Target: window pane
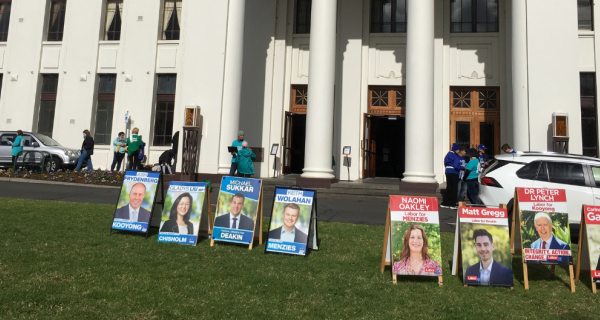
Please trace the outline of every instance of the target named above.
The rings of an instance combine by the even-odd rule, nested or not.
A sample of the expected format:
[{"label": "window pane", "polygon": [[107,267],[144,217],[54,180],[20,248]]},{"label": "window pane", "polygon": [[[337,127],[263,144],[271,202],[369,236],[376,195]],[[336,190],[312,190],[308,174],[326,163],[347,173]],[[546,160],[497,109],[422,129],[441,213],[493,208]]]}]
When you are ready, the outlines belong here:
[{"label": "window pane", "polygon": [[48,35],[48,41],[62,41],[64,28],[64,20],[66,8],[66,1],[62,2],[52,2],[51,5],[49,24]]},{"label": "window pane", "polygon": [[176,75],[170,74],[166,74],[168,75],[159,75],[158,78],[158,94],[175,94],[176,86]]},{"label": "window pane", "polygon": [[596,186],[596,187],[600,187],[600,167],[592,167],[592,170]]},{"label": "window pane", "polygon": [[179,40],[180,36],[180,24],[181,20],[182,0],[165,0],[164,3],[163,29],[163,40]]},{"label": "window pane", "polygon": [[470,122],[456,122],[456,143],[461,147],[470,148],[471,143],[470,139],[471,135],[470,130]]},{"label": "window pane", "polygon": [[498,32],[498,0],[452,0],[450,9],[451,21],[451,32]]},{"label": "window pane", "polygon": [[523,167],[516,172],[516,174],[519,178],[524,179],[532,180],[535,179],[537,174],[540,162],[539,161],[535,161],[533,162],[528,164]]},{"label": "window pane", "polygon": [[0,42],[3,42],[7,41],[9,28],[10,16],[11,7],[11,3],[3,3],[1,4],[0,5]]},{"label": "window pane", "polygon": [[407,19],[406,4],[406,0],[396,0],[395,17],[395,23],[394,25],[395,27],[393,32],[400,33],[406,33],[407,31]]},{"label": "window pane", "polygon": [[578,10],[578,22],[579,30],[593,30],[592,7],[591,0],[577,0]]},{"label": "window pane", "polygon": [[495,134],[494,130],[495,122],[480,122],[480,132],[479,143],[487,147],[486,152],[492,160],[495,154],[494,150],[495,142]]},{"label": "window pane", "polygon": [[37,132],[45,134],[52,138],[53,125],[55,109],[55,101],[41,101],[40,106],[39,119],[38,124],[38,128]]},{"label": "window pane", "polygon": [[122,16],[123,0],[108,0],[106,10],[105,33],[105,40],[120,40],[120,34],[122,21],[121,18]]},{"label": "window pane", "polygon": [[580,76],[580,95],[583,96],[589,96],[591,97],[595,96],[595,74],[593,73],[581,73]]},{"label": "window pane", "polygon": [[306,34],[310,33],[311,13],[311,8],[312,0],[296,0],[295,30],[295,34]]},{"label": "window pane", "polygon": [[389,98],[388,94],[388,90],[372,90],[372,98],[371,104],[372,106],[381,107],[387,107],[388,105],[388,98]]},{"label": "window pane", "polygon": [[99,75],[100,80],[99,85],[99,93],[115,93],[116,83],[116,75],[112,74],[101,74],[103,75]]},{"label": "window pane", "polygon": [[585,186],[585,181],[584,177],[583,168],[581,164],[571,163],[551,162],[547,162],[548,171],[550,182],[558,183],[581,186]]},{"label": "window pane", "polygon": [[57,93],[58,79],[58,74],[46,74],[42,75],[42,93]]},{"label": "window pane", "polygon": [[460,91],[454,91],[453,94],[453,107],[456,108],[470,108],[471,106],[471,92],[469,91],[462,90]]},{"label": "window pane", "polygon": [[541,166],[540,167],[536,178],[535,179],[535,180],[549,182],[548,173],[546,162],[542,162]]},{"label": "window pane", "polygon": [[479,107],[485,109],[495,109],[497,105],[497,96],[496,91],[480,91],[479,94]]},{"label": "window pane", "polygon": [[591,119],[582,119],[582,144],[584,148],[596,148],[597,144],[596,123],[596,118]]}]

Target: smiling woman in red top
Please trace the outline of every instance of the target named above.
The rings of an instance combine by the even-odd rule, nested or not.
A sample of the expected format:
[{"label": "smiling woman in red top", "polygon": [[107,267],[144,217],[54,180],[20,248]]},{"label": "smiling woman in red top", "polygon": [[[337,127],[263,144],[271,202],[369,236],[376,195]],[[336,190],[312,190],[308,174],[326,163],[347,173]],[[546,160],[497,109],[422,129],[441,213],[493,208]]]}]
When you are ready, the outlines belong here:
[{"label": "smiling woman in red top", "polygon": [[400,261],[394,262],[392,273],[399,275],[441,275],[441,269],[440,265],[429,257],[428,250],[428,242],[427,237],[423,229],[420,225],[413,225],[409,227],[404,236],[404,243]]}]

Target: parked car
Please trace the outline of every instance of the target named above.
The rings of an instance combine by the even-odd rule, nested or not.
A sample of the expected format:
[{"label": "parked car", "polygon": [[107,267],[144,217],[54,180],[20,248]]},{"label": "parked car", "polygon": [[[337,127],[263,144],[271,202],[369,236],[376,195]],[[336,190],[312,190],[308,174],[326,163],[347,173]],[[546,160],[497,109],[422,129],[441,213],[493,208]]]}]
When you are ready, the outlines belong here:
[{"label": "parked car", "polygon": [[594,205],[600,205],[600,159],[578,155],[562,154],[547,152],[519,152],[515,154],[502,154],[495,157],[497,161],[484,171],[479,180],[480,191],[479,198],[486,205],[497,205],[501,203],[508,203],[509,215],[512,211],[515,187],[552,188],[565,189],[567,198],[567,205],[572,237],[578,233],[582,207],[583,204]]},{"label": "parked car", "polygon": [[[47,171],[54,171],[62,168],[67,169],[73,169],[76,165],[80,154],[80,150],[63,147],[56,141],[46,135],[38,133],[24,132],[23,135],[23,142],[24,150],[33,150],[46,151],[52,155],[52,160],[45,164]],[[11,145],[16,137],[16,131],[0,131],[0,166],[7,167],[12,167],[12,149]]]}]

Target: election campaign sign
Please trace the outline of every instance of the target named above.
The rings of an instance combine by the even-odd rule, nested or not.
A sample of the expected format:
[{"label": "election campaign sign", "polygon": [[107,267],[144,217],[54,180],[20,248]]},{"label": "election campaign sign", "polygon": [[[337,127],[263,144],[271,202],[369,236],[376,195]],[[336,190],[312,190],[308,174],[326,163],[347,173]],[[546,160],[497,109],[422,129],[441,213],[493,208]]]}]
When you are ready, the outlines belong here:
[{"label": "election campaign sign", "polygon": [[308,242],[313,230],[311,226],[314,204],[315,190],[284,187],[276,187],[267,240],[267,244],[265,248],[265,252],[272,252],[306,256]]},{"label": "election campaign sign", "polygon": [[[386,231],[384,241],[384,251],[382,257],[382,273],[385,265],[391,265],[393,282],[396,283],[396,275],[405,275],[437,276],[440,286],[442,285],[441,241],[439,224],[438,203],[437,198],[429,197],[401,196],[390,196],[388,212],[386,223]],[[416,265],[411,261],[420,261]]]},{"label": "election campaign sign", "polygon": [[155,203],[157,194],[162,184],[162,177],[160,172],[148,172],[126,171],[114,215],[111,230],[119,230],[143,233],[148,233],[148,229]]},{"label": "election campaign sign", "polygon": [[513,233],[511,237],[511,246],[513,252],[518,250],[519,243],[514,239],[518,236],[521,243],[525,282],[525,288],[528,289],[527,264],[569,265],[571,276],[571,287],[573,292],[575,291],[572,261],[570,232],[568,216],[566,193],[564,189],[536,188],[515,188],[515,203],[513,207]]},{"label": "election campaign sign", "polygon": [[464,202],[459,204],[455,240],[455,251],[453,267],[453,274],[456,274],[456,268],[462,268],[463,274],[463,281],[465,285],[513,287],[512,259],[510,249],[510,239],[508,225],[508,214],[505,204],[499,208],[471,207],[464,206]]},{"label": "election campaign sign", "polygon": [[158,242],[178,243],[188,245],[196,245],[201,222],[203,214],[210,214],[209,197],[206,183],[192,182],[170,182],[162,212],[162,217],[158,237]]},{"label": "election campaign sign", "polygon": [[600,283],[600,206],[583,205],[582,210],[581,225],[579,239],[579,243],[577,259],[577,268],[575,280],[579,280],[579,277],[582,270],[591,272],[592,289],[593,293],[597,292],[596,283]]},{"label": "election campaign sign", "polygon": [[221,241],[245,244],[249,245],[249,249],[252,249],[256,223],[258,223],[257,233],[260,235],[262,220],[262,180],[256,179],[226,176],[222,178],[217,204],[212,235],[211,246],[214,245],[214,241]]}]

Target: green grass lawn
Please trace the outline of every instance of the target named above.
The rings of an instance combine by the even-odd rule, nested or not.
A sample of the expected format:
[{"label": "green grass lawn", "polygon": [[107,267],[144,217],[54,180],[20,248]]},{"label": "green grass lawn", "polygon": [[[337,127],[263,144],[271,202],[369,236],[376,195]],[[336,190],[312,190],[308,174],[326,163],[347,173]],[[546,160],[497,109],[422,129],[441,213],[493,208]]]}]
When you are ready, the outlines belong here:
[{"label": "green grass lawn", "polygon": [[476,318],[554,318],[597,319],[600,312],[600,296],[591,293],[588,274],[576,282],[577,293],[570,293],[567,268],[557,268],[555,279],[550,279],[548,267],[530,266],[530,291],[523,290],[520,257],[514,257],[515,289],[475,287],[463,288],[460,278],[450,275],[454,234],[443,233],[444,286],[440,288],[435,278],[400,278],[397,285],[391,284],[391,272],[389,266],[383,274],[379,273],[384,227],[319,222],[320,250],[312,252],[306,257],[264,254],[264,245],[257,245],[250,252],[246,247],[217,243],[211,248],[208,240],[202,240],[197,247],[158,243],[155,228],[148,240],[138,235],[115,232],[109,235],[114,206],[0,198],[0,221],[4,231],[0,244],[0,319],[80,319],[93,318],[154,319],[189,318],[272,319],[337,319],[360,318],[375,319]]}]

